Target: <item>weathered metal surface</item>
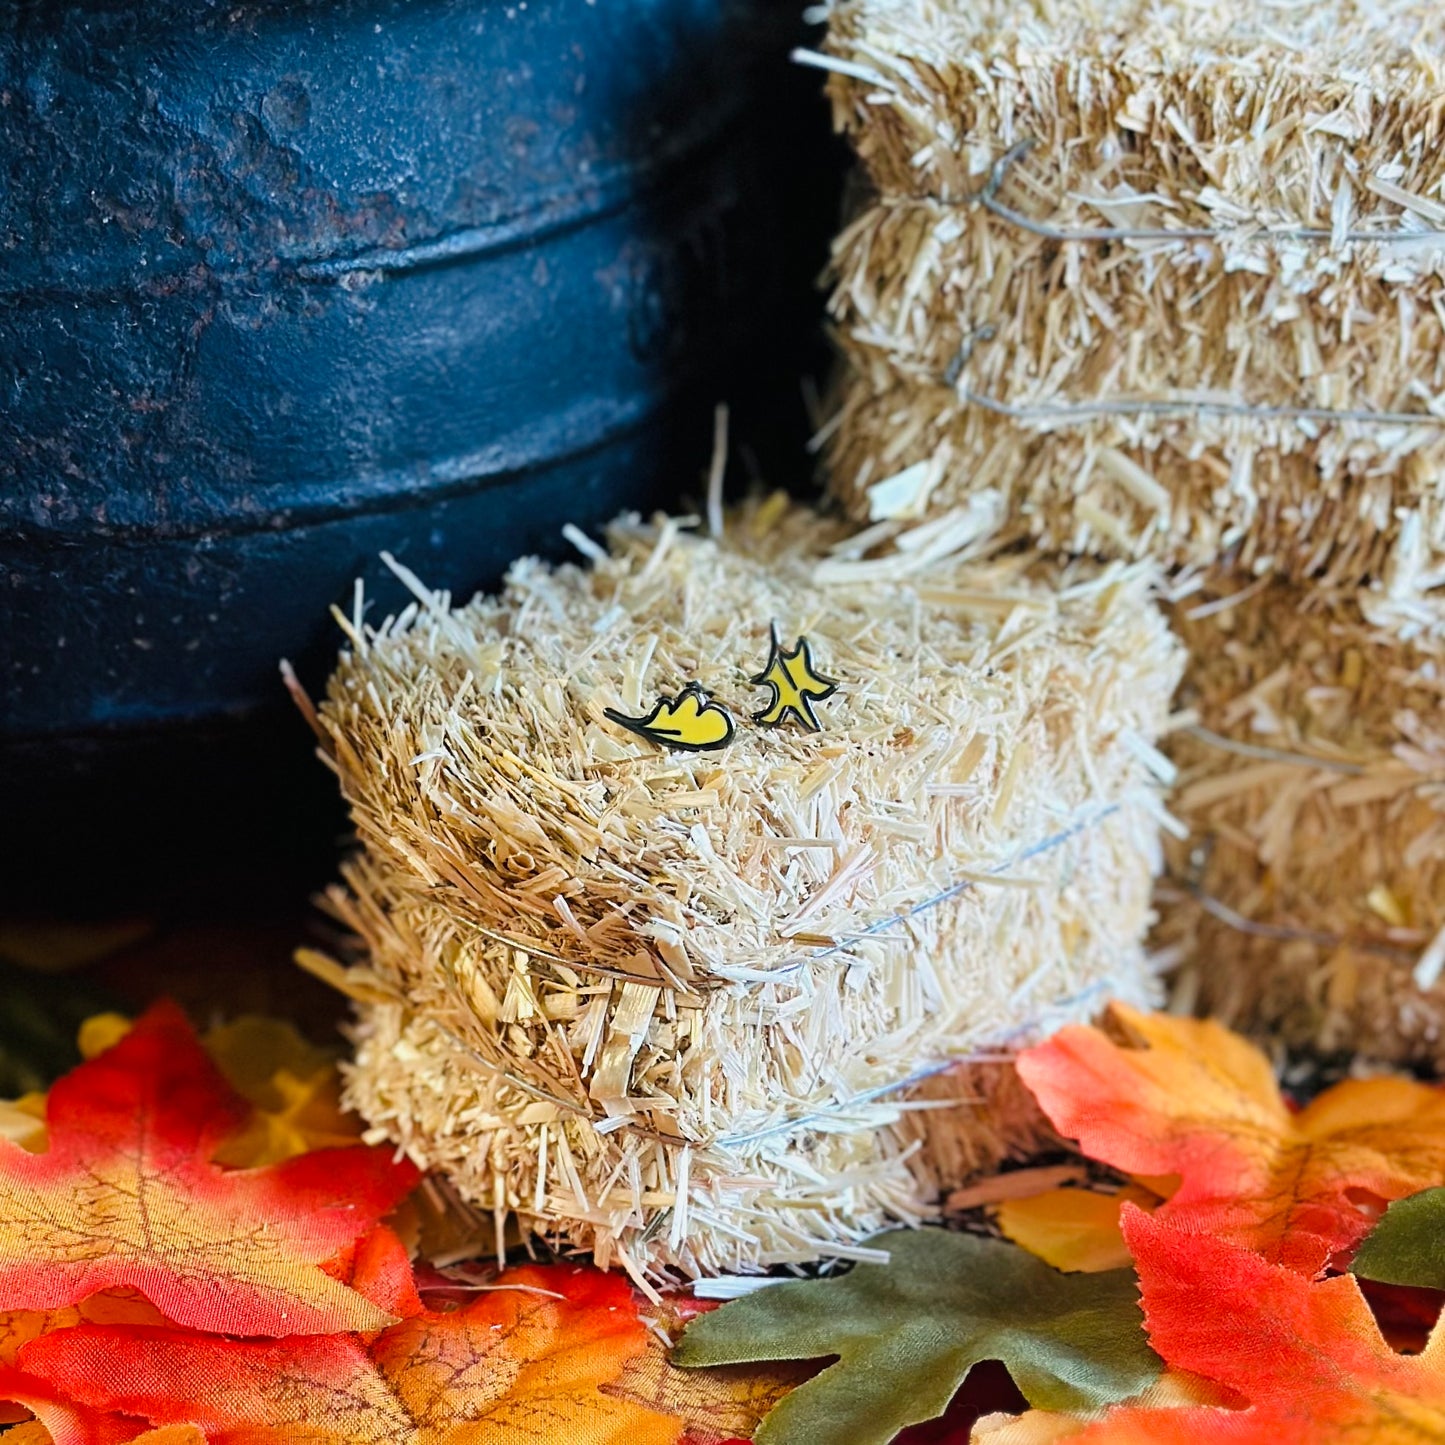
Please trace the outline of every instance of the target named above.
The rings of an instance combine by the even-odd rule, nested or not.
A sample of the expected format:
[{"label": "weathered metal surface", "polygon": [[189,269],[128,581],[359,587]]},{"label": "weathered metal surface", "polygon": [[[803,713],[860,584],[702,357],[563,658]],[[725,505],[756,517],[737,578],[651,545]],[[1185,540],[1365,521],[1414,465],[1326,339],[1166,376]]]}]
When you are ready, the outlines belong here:
[{"label": "weathered metal surface", "polygon": [[249,715],[276,701],[275,659],[325,649],[327,608],[364,575],[385,605],[398,597],[375,557],[388,548],[429,580],[461,590],[491,582],[518,552],[554,549],[562,520],[592,521],[686,483],[709,434],[679,409],[721,391],[730,361],[769,326],[773,236],[750,116],[750,41],[769,0],[524,0],[41,0],[0,11],[0,609],[0,740],[33,771],[74,743],[103,783],[106,738],[167,724]]}]

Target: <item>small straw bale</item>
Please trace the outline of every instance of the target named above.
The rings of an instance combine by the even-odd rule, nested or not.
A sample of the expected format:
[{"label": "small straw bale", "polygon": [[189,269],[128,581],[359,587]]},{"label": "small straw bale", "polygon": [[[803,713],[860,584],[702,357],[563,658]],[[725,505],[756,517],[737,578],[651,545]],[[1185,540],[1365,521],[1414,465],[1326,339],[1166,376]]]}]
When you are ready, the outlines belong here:
[{"label": "small straw bale", "polygon": [[832,312],[847,364],[838,412],[827,428],[834,491],[856,518],[926,519],[967,504],[1007,539],[1030,538],[1043,548],[1283,575],[1348,590],[1386,578],[1395,601],[1414,606],[1445,579],[1445,318],[1445,7],[1419,0],[1268,5],[1232,0],[1205,7],[1145,0],[1021,6],[999,0],[840,0],[831,9],[829,80],[838,124],[850,133],[873,188],[835,244]]},{"label": "small straw bale", "polygon": [[[1090,1015],[1110,996],[1148,1000],[1154,986],[1141,949],[1160,852],[1162,756],[1154,747],[1183,663],[1139,563],[1050,570],[1023,557],[963,560],[865,557],[843,527],[776,496],[732,515],[718,540],[677,519],[618,521],[604,549],[573,531],[591,565],[515,564],[501,594],[456,607],[403,572],[418,601],[398,617],[365,628],[358,608],[316,724],[355,820],[359,846],[329,904],[360,942],[351,968],[312,955],[305,961],[360,1002],[348,1099],[372,1124],[504,1225],[508,1217],[645,1280],[843,1256],[888,1221],[924,1218],[944,1170],[977,1167],[1028,1136],[1036,1120],[1007,1084],[1007,1052],[1058,1022]],[[821,731],[754,723],[772,624],[785,648],[804,636],[838,692],[817,705]],[[635,717],[694,681],[735,719],[735,741],[716,752],[669,752],[608,720],[608,708]]]},{"label": "small straw bale", "polygon": [[1161,888],[1159,943],[1182,961],[1177,985],[1186,1001],[1253,1030],[1277,1030],[1291,1045],[1347,1050],[1383,1060],[1445,1065],[1445,986],[1445,650],[1383,637],[1348,600],[1279,582],[1238,591],[1233,602],[1201,592],[1176,604],[1175,625],[1191,652],[1178,721],[1167,748],[1181,772],[1170,808],[1192,829]]}]

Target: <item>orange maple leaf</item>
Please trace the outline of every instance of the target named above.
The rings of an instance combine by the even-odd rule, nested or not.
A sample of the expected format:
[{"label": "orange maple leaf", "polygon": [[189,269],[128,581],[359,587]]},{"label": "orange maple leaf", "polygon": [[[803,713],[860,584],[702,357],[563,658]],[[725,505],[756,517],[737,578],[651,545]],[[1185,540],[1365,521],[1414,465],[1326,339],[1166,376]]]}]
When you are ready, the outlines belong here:
[{"label": "orange maple leaf", "polygon": [[[600,1392],[648,1342],[627,1282],[586,1266],[527,1266],[506,1272],[473,1302],[449,1313],[426,1310],[416,1295],[403,1249],[394,1236],[377,1231],[352,1279],[401,1321],[375,1335],[308,1336],[277,1340],[225,1340],[164,1328],[80,1327],[40,1338],[19,1352],[23,1370],[82,1407],[166,1425],[198,1426],[210,1445],[620,1445],[674,1445],[683,1422]],[[53,1431],[57,1445],[99,1445],[91,1436],[64,1423]]]},{"label": "orange maple leaf", "polygon": [[1232,1243],[1174,1227],[1131,1206],[1125,1209],[1124,1231],[1136,1261],[1150,1342],[1171,1366],[1245,1402],[1244,1408],[1118,1406],[1093,1420],[1031,1412],[980,1436],[989,1445],[1036,1445],[1065,1438],[1079,1445],[1196,1445],[1204,1441],[1238,1445],[1347,1445],[1418,1445],[1419,1441],[1445,1439],[1445,1324],[1437,1324],[1421,1355],[1398,1354],[1385,1340],[1354,1277],[1343,1275],[1316,1282]]},{"label": "orange maple leaf", "polygon": [[1161,1218],[1252,1247],[1269,1258],[1313,1276],[1338,1252],[1355,1247],[1374,1221],[1360,1204],[1398,1199],[1445,1181],[1445,1091],[1397,1077],[1349,1080],[1328,1090],[1296,1114],[1281,1097],[1268,1061],[1257,1049],[1217,1023],[1141,1013],[1115,1004],[1111,1019],[1143,1046],[1123,1046],[1095,1027],[1069,1026],[1019,1057],[1017,1070],[1055,1126],[1095,1159],[1134,1175],[1179,1175],[1179,1189],[1157,1210]]},{"label": "orange maple leaf", "polygon": [[0,1310],[61,1308],[114,1286],[137,1289],[175,1323],[220,1333],[281,1335],[380,1328],[392,1321],[385,1311],[323,1270],[414,1186],[418,1171],[383,1150],[358,1146],[310,1153],[263,1169],[227,1170],[212,1162],[218,1149],[249,1122],[250,1108],[225,1082],[177,1008],[165,1003],[151,1009],[119,1043],[54,1084],[46,1106],[48,1149],[36,1154],[0,1138]]}]

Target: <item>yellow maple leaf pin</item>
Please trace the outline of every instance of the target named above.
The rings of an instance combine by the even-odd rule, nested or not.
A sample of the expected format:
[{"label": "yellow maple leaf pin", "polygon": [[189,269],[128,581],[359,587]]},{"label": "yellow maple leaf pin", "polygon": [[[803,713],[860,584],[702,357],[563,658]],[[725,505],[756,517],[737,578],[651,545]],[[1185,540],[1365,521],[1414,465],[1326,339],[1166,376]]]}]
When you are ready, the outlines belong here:
[{"label": "yellow maple leaf pin", "polygon": [[832,696],[837,690],[838,682],[815,671],[808,640],[800,636],[792,652],[782,649],[775,625],[771,631],[771,651],[766,668],[750,681],[771,688],[773,695],[768,705],[753,715],[755,721],[764,726],[779,726],[791,715],[811,731],[821,731],[821,725],[814,713],[812,703]]},{"label": "yellow maple leaf pin", "polygon": [[734,740],[733,720],[724,708],[712,701],[698,683],[693,682],[684,687],[674,698],[662,697],[645,717],[631,717],[608,707],[604,713],[611,721],[653,742],[676,750],[701,751],[723,748]]}]

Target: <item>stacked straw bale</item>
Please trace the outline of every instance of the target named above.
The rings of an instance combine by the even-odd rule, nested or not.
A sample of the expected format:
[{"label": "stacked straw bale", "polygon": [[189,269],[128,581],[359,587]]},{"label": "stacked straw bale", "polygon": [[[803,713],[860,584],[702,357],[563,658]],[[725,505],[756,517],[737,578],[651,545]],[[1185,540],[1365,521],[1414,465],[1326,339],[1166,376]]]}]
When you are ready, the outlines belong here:
[{"label": "stacked straw bale", "polygon": [[1175,570],[1176,622],[1191,654],[1180,725],[1167,746],[1182,775],[1173,809],[1192,832],[1172,855],[1160,934],[1188,996],[1243,1026],[1279,1027],[1291,1041],[1445,1065],[1439,1034],[1445,949],[1445,737],[1438,723],[1445,641],[1445,9],[1416,0],[1324,0],[1309,6],[1086,0],[1065,7],[986,0],[833,0],[826,57],[837,123],[852,137],[870,187],[835,248],[833,312],[847,368],[828,438],[834,490],[850,513],[899,546],[922,529],[1028,543],[1052,553],[1155,558]]},{"label": "stacked straw bale", "polygon": [[856,518],[907,522],[964,507],[1004,538],[1030,538],[1045,550],[1133,557],[1376,591],[1373,606],[1413,629],[1440,627],[1428,594],[1445,576],[1445,108],[1445,9],[1426,0],[1332,0],[1283,7],[1236,0],[1205,7],[1148,0],[1085,0],[1063,7],[981,0],[834,0],[826,59],[836,115],[862,157],[873,193],[836,243],[833,313],[849,367],[831,437],[832,486]]},{"label": "stacked straw bale", "polygon": [[[1181,663],[1143,567],[1120,564],[1043,571],[1022,558],[927,563],[905,552],[868,560],[837,525],[776,497],[731,518],[724,542],[671,520],[617,523],[605,551],[573,532],[591,566],[515,565],[501,594],[457,608],[408,577],[418,603],[374,629],[348,619],[349,644],[314,720],[351,808],[361,844],[330,904],[362,944],[350,969],[312,955],[308,962],[361,1001],[349,1102],[423,1164],[442,1168],[474,1204],[523,1223],[645,1280],[845,1255],[886,1222],[923,1218],[945,1175],[994,1160],[1036,1127],[1018,1096],[996,1086],[1006,1051],[1057,1022],[1090,1015],[1108,996],[1147,1000],[1153,985],[1140,945],[1159,857],[1158,736]],[[840,689],[819,707],[821,732],[751,723],[772,622],[787,645],[801,635]],[[634,715],[695,680],[735,717],[736,741],[716,753],[667,752],[608,721],[608,707]],[[919,1148],[946,1116],[946,1147]]]},{"label": "stacked straw bale", "polygon": [[1193,830],[1187,853],[1171,860],[1172,888],[1182,895],[1165,910],[1161,936],[1186,957],[1181,980],[1189,995],[1232,1023],[1275,1028],[1292,1044],[1364,1050],[1378,1058],[1445,1065],[1445,650],[1382,638],[1347,601],[1275,582],[1220,608],[1221,599],[1198,595],[1178,605],[1174,622],[1194,658],[1180,696],[1187,720],[1169,749],[1182,770],[1172,807]]}]

